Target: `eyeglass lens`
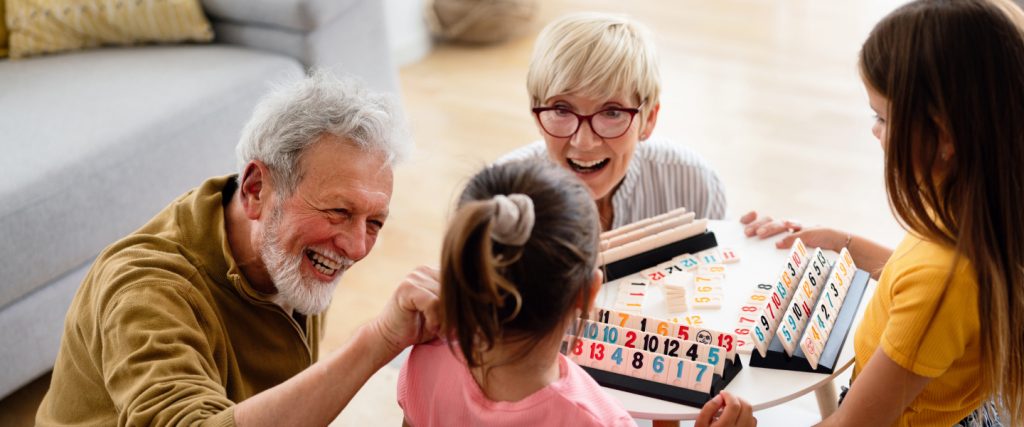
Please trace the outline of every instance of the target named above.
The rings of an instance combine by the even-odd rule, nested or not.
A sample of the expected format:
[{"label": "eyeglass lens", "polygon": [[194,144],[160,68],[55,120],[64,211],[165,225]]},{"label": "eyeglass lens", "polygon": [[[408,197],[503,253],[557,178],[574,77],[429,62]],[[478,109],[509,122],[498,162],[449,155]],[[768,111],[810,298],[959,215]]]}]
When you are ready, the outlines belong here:
[{"label": "eyeglass lens", "polygon": [[[591,116],[590,125],[595,133],[602,138],[616,138],[625,133],[632,121],[633,115],[625,111],[614,109],[608,109]],[[580,126],[580,116],[566,109],[545,110],[539,114],[539,119],[545,131],[556,137],[568,137],[573,135]]]}]

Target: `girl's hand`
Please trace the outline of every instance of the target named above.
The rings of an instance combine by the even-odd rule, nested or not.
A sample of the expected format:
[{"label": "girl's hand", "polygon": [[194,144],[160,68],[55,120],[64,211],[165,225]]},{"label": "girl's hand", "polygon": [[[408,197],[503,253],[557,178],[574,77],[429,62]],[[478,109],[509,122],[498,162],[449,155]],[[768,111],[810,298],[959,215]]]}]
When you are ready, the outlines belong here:
[{"label": "girl's hand", "polygon": [[784,232],[799,232],[804,228],[799,222],[790,220],[778,221],[773,219],[769,216],[759,216],[756,211],[751,211],[740,218],[740,223],[746,225],[744,231],[746,236],[749,237],[757,236],[762,239],[768,238]]},{"label": "girl's hand", "polygon": [[800,238],[808,247],[816,247],[836,251],[840,250],[847,240],[848,234],[831,228],[819,227],[804,228],[799,222],[789,220],[781,221],[773,221],[770,216],[759,217],[756,211],[752,211],[740,218],[740,222],[746,226],[745,233],[748,237],[758,236],[763,239],[784,233],[789,233],[776,242],[776,247],[782,249],[791,247],[796,238]]},{"label": "girl's hand", "polygon": [[757,420],[753,417],[751,404],[735,396],[723,391],[704,405],[694,424],[695,427],[752,427],[757,425]]}]

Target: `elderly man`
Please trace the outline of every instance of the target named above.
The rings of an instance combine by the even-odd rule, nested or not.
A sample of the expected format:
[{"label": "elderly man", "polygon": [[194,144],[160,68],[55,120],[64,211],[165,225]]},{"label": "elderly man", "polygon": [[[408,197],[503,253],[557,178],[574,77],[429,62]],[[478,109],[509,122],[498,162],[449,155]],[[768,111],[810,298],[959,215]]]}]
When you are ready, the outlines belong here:
[{"label": "elderly man", "polygon": [[360,329],[348,345],[317,362],[323,324],[321,315],[345,270],[368,254],[386,221],[392,188],[392,165],[406,152],[406,146],[392,135],[394,115],[387,100],[321,72],[262,100],[238,144],[239,175],[213,178],[174,201],[141,229],[108,247],[96,260],[71,305],[50,388],[36,416],[39,425],[192,425],[324,425],[335,417],[370,376],[407,346],[432,336],[436,328],[437,293],[436,272],[422,267],[405,278],[380,316]]}]

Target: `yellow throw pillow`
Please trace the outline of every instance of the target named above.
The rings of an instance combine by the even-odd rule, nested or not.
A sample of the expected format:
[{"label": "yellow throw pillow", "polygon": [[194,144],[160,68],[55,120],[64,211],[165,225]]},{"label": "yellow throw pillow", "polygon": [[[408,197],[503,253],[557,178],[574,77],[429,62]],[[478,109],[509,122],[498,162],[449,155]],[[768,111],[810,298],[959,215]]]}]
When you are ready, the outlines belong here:
[{"label": "yellow throw pillow", "polygon": [[125,45],[153,42],[210,41],[213,37],[213,32],[198,0],[6,0],[7,8],[5,17],[9,33],[9,53],[11,58],[95,47],[108,44]]},{"label": "yellow throw pillow", "polygon": [[5,22],[5,17],[4,10],[5,0],[0,0],[0,58],[7,57],[8,35]]}]

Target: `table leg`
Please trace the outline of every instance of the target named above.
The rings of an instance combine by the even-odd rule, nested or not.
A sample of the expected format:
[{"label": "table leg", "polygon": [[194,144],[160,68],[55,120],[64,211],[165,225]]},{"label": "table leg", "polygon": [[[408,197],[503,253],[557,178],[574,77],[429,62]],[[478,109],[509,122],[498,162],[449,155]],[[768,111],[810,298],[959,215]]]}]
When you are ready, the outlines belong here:
[{"label": "table leg", "polygon": [[837,410],[838,398],[834,382],[830,380],[819,388],[815,390],[816,397],[822,419],[825,419]]},{"label": "table leg", "polygon": [[653,427],[679,427],[680,425],[679,420],[653,420],[652,423]]}]

